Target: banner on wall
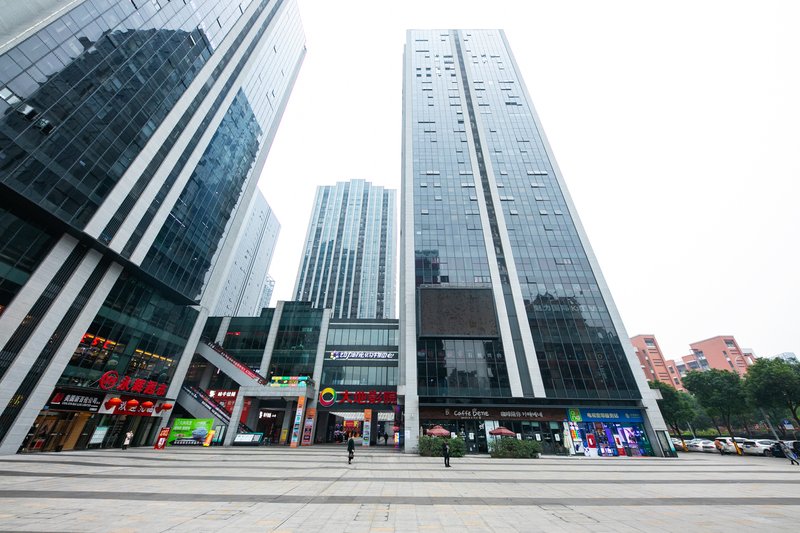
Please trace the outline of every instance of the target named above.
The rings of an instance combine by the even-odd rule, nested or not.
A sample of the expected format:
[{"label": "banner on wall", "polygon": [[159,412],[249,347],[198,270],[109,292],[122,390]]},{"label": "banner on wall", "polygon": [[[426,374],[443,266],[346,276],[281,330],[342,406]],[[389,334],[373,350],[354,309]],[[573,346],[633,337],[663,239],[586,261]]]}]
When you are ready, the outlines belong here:
[{"label": "banner on wall", "polygon": [[364,422],[362,434],[362,446],[370,446],[371,430],[371,423],[372,409],[364,409]]},{"label": "banner on wall", "polygon": [[306,396],[300,396],[298,400],[296,413],[292,429],[292,433],[291,438],[290,447],[298,447],[300,441],[300,437],[301,425],[303,420],[303,416],[305,404]]},{"label": "banner on wall", "polygon": [[168,445],[203,445],[212,431],[214,419],[185,419],[179,418],[174,420],[167,442]]},{"label": "banner on wall", "polygon": [[316,409],[312,407],[309,407],[306,412],[301,444],[303,446],[309,446],[313,444],[313,433],[314,423],[316,415]]}]

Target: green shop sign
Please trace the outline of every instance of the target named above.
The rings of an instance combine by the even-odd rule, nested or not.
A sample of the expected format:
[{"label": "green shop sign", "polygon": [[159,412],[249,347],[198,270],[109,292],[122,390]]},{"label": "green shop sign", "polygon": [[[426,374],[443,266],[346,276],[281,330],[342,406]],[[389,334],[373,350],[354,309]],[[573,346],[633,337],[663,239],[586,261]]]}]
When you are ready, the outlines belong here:
[{"label": "green shop sign", "polygon": [[185,419],[179,418],[174,420],[167,442],[170,445],[202,445],[204,441],[213,427],[214,419]]}]

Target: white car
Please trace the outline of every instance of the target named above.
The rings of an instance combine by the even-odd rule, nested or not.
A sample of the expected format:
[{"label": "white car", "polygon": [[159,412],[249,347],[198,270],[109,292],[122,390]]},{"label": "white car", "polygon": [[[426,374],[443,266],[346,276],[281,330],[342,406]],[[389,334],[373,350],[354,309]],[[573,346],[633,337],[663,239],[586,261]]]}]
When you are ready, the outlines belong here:
[{"label": "white car", "polygon": [[759,439],[757,440],[745,440],[742,445],[743,453],[747,455],[754,455],[771,456],[772,454],[771,448],[774,443],[774,440]]},{"label": "white car", "polygon": [[705,440],[701,442],[702,447],[702,451],[708,453],[712,453],[717,452],[717,449],[713,441],[709,440]]},{"label": "white car", "polygon": [[712,441],[703,439],[699,439],[695,440],[690,441],[687,441],[687,446],[689,451],[693,451],[700,452],[705,451],[705,446],[710,446],[712,451],[714,451],[714,445]]}]

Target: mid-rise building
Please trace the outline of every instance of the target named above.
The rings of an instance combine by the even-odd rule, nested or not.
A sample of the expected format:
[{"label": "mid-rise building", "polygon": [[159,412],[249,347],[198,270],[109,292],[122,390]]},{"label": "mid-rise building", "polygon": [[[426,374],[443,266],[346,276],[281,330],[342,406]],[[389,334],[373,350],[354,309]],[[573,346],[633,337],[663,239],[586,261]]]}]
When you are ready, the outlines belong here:
[{"label": "mid-rise building", "polygon": [[309,301],[316,307],[331,308],[335,318],[393,318],[395,314],[396,280],[396,241],[395,218],[396,191],[356,179],[331,186],[318,186],[294,293],[296,300]]},{"label": "mid-rise building", "polygon": [[404,59],[403,154],[401,221],[400,340],[406,450],[415,450],[419,434],[437,423],[464,437],[469,451],[486,452],[493,428],[503,424],[523,438],[542,441],[545,452],[610,455],[671,453],[666,427],[593,253],[503,30],[410,30],[407,35]]},{"label": "mid-rise building", "polygon": [[191,2],[80,0],[69,2],[46,0],[4,3],[0,59],[0,308],[0,453],[116,446],[129,430],[135,433],[133,445],[152,442],[162,417],[170,412],[209,311],[218,299],[233,256],[237,234],[247,222],[248,208],[268,151],[305,53],[305,41],[295,0],[196,0]]},{"label": "mid-rise building", "polygon": [[755,363],[755,356],[753,352],[746,353],[741,349],[733,336],[723,335],[689,344],[693,353],[681,357],[681,361],[676,361],[676,366],[682,377],[691,371],[703,371],[711,369],[734,371],[741,375],[745,375],[749,366]]},{"label": "mid-rise building", "polygon": [[237,236],[239,242],[233,255],[233,263],[213,314],[217,316],[258,316],[263,308],[269,304],[262,305],[266,292],[271,298],[271,290],[275,283],[267,276],[280,229],[280,224],[271,208],[260,191],[256,191],[253,197],[247,222]]},{"label": "mid-rise building", "polygon": [[676,368],[674,362],[671,366],[664,357],[659,345],[654,335],[649,334],[645,335],[638,335],[631,338],[637,357],[648,381],[658,381],[669,384],[679,390],[683,390],[679,373]]},{"label": "mid-rise building", "polygon": [[787,362],[798,363],[798,358],[794,352],[782,352],[771,357],[776,358]]}]

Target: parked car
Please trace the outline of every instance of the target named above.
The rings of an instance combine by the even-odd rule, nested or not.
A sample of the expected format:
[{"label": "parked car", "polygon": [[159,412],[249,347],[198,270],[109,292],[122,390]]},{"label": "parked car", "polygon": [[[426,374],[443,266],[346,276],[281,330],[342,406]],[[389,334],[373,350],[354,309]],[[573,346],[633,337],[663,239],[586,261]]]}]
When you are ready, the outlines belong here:
[{"label": "parked car", "polygon": [[716,446],[715,445],[713,441],[709,440],[705,440],[701,442],[702,447],[702,451],[708,453],[712,453],[717,452]]},{"label": "parked car", "polygon": [[743,453],[747,455],[754,455],[771,456],[772,452],[771,448],[774,443],[772,440],[760,439],[758,440],[745,440],[743,444]]},{"label": "parked car", "polygon": [[722,447],[723,453],[736,453],[735,448],[733,442],[733,438],[729,437],[718,437],[714,439],[715,447],[717,442],[721,443]]},{"label": "parked car", "polygon": [[689,451],[703,452],[704,451],[715,451],[714,445],[712,441],[705,439],[694,439],[691,441],[687,441],[687,446]]},{"label": "parked car", "polygon": [[724,453],[737,454],[736,450],[734,446],[734,441],[737,443],[740,449],[743,449],[743,443],[747,440],[753,440],[742,437],[718,437],[713,440],[716,441],[720,441],[722,444]]},{"label": "parked car", "polygon": [[[773,457],[784,458],[786,457],[781,446],[780,447],[780,442],[774,442],[772,445],[770,450]],[[792,449],[797,453],[800,454],[800,441],[794,440],[789,441],[781,441],[785,444]]]}]

